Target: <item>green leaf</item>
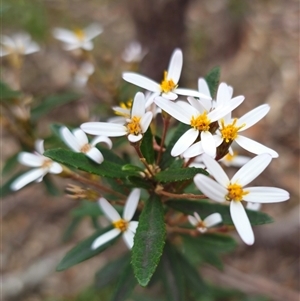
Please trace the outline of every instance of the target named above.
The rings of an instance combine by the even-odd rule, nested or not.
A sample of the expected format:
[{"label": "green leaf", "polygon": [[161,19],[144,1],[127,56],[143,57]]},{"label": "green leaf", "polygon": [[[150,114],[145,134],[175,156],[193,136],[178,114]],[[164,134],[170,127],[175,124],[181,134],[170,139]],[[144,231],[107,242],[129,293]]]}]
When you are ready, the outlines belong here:
[{"label": "green leaf", "polygon": [[[3,185],[0,189],[0,194],[1,198],[2,198],[14,192],[10,187],[13,182],[19,177],[24,174],[24,171],[18,173],[13,176],[4,184]],[[30,182],[29,186],[31,184]]]},{"label": "green leaf", "polygon": [[220,76],[220,67],[218,66],[216,67],[215,67],[211,70],[209,72],[205,77],[205,79],[209,87],[210,92],[212,97],[214,98],[217,90],[218,88]]},{"label": "green leaf", "polygon": [[116,286],[114,288],[114,293],[111,299],[111,301],[123,301],[127,299],[130,295],[137,284],[137,280],[135,279],[132,267],[130,263],[131,262],[128,262],[126,267],[124,268]]},{"label": "green leaf", "polygon": [[0,99],[1,101],[5,100],[9,100],[17,98],[22,95],[20,91],[12,90],[8,85],[1,81],[0,82]]},{"label": "green leaf", "polygon": [[[223,224],[229,225],[233,225],[228,205],[224,205],[216,203],[211,203],[205,200],[189,201],[191,200],[172,200],[164,203],[174,209],[189,215],[193,215],[194,212],[198,212],[201,216],[203,218],[213,213],[217,212],[221,214],[223,220]],[[266,214],[262,212],[245,209],[249,219],[252,225],[260,225],[274,222],[272,218]]]},{"label": "green leaf", "polygon": [[145,181],[145,179],[140,177],[132,176],[128,177],[128,178],[132,185],[130,186],[137,188],[143,188],[149,190],[149,189],[153,189],[153,187],[149,181]]},{"label": "green leaf", "polygon": [[165,240],[166,230],[164,220],[164,208],[157,195],[151,195],[149,199],[145,202],[145,206],[139,218],[139,224],[134,239],[134,245],[132,249],[132,263],[135,275],[138,281],[141,286],[146,286],[149,282],[158,264],[163,251]]},{"label": "green leaf", "polygon": [[60,196],[61,194],[61,192],[58,187],[54,184],[50,176],[48,174],[43,178],[43,182],[46,188],[48,193],[50,194],[48,195],[56,196]]},{"label": "green leaf", "polygon": [[184,160],[180,158],[175,158],[175,159],[169,167],[169,169],[177,169],[182,168],[183,164],[184,164]]},{"label": "green leaf", "polygon": [[76,153],[72,151],[58,148],[59,149],[53,149],[45,151],[44,156],[48,157],[57,162],[89,173],[94,174],[101,176],[115,178],[124,178],[133,174],[128,171],[126,172],[122,170],[122,166],[112,162],[105,160],[105,154],[104,156],[104,160],[101,164],[97,164],[87,157],[82,153]]},{"label": "green leaf", "polygon": [[165,151],[163,154],[161,162],[161,167],[163,170],[169,167],[175,159],[175,158],[171,156],[171,151],[173,147],[180,137],[189,129],[190,129],[190,126],[182,123],[179,123],[170,141],[167,146]]},{"label": "green leaf", "polygon": [[124,171],[128,171],[135,172],[137,174],[141,173],[139,172],[144,172],[144,170],[140,167],[135,165],[129,164],[125,164],[127,165],[123,165],[122,170]]},{"label": "green leaf", "polygon": [[79,94],[75,93],[68,92],[63,94],[58,95],[54,95],[46,97],[41,103],[41,104],[37,106],[31,110],[31,119],[34,121],[38,120],[40,117],[46,114],[53,109],[60,106],[71,102],[79,99]]},{"label": "green leaf", "polygon": [[130,263],[130,259],[131,255],[129,251],[127,253],[116,260],[114,260],[110,262],[100,269],[95,275],[95,286],[99,289],[100,289],[108,285],[119,277],[122,272],[126,266]]},{"label": "green leaf", "polygon": [[4,165],[2,169],[2,176],[4,176],[6,175],[15,168],[18,163],[18,158],[19,152],[18,152],[7,159],[5,163],[4,161]]},{"label": "green leaf", "polygon": [[151,130],[151,128],[149,127],[145,134],[144,133],[140,148],[142,153],[148,164],[152,164],[153,163],[155,159],[155,155],[153,147],[153,138]]},{"label": "green leaf", "polygon": [[58,271],[62,271],[67,269],[94,256],[102,252],[103,251],[115,242],[115,241],[119,236],[104,244],[98,248],[94,250],[91,249],[91,246],[95,239],[101,235],[112,229],[112,225],[108,227],[95,232],[93,235],[79,243],[79,244],[70,250],[64,257],[59,264],[56,269]]},{"label": "green leaf", "polygon": [[71,216],[76,217],[83,217],[88,216],[93,217],[97,217],[101,215],[102,215],[102,213],[98,204],[99,203],[87,201],[82,201],[79,207],[76,208],[71,211]]},{"label": "green leaf", "polygon": [[180,168],[176,169],[174,168],[166,170],[160,172],[155,175],[155,179],[160,182],[165,183],[181,181],[193,179],[194,176],[199,173],[207,175],[208,174],[204,169],[200,168],[191,167],[189,168]]}]

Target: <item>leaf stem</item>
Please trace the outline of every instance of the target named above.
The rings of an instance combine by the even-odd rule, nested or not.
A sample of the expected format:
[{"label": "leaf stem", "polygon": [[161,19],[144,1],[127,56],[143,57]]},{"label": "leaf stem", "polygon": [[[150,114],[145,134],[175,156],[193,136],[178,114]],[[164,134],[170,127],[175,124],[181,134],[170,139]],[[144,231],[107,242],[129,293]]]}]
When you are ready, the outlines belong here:
[{"label": "leaf stem", "polygon": [[162,190],[158,190],[157,189],[156,194],[166,196],[170,198],[181,199],[208,199],[208,197],[202,194],[203,195],[197,195],[188,193],[178,194],[173,193]]},{"label": "leaf stem", "polygon": [[144,165],[151,176],[152,177],[154,177],[154,174],[152,170],[148,164],[142,153],[140,149],[140,143],[138,142],[136,143],[131,143],[131,144],[134,148],[136,151],[140,159],[140,160]]}]

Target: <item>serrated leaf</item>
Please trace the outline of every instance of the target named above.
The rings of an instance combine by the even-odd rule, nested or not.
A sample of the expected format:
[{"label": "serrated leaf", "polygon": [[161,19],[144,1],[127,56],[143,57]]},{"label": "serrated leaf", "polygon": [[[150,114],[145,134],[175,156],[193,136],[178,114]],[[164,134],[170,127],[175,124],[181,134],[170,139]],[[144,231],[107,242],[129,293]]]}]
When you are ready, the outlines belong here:
[{"label": "serrated leaf", "polygon": [[214,98],[215,95],[218,88],[220,76],[220,67],[218,66],[210,70],[208,74],[205,77],[205,79],[209,87],[210,92],[212,97]]},{"label": "serrated leaf", "polygon": [[175,159],[169,167],[169,169],[177,169],[182,168],[183,164],[184,164],[184,160],[180,158],[175,158]]},{"label": "serrated leaf", "polygon": [[[213,213],[217,212],[222,215],[222,220],[223,224],[229,225],[233,225],[228,205],[224,205],[216,203],[211,203],[205,200],[189,201],[191,200],[172,200],[164,203],[174,209],[182,212],[186,214],[193,215],[194,212],[198,212],[201,216],[203,218]],[[252,225],[260,225],[274,222],[272,218],[266,214],[262,212],[245,209],[249,219]]]},{"label": "serrated leaf", "polygon": [[94,174],[101,176],[115,178],[124,178],[133,174],[128,171],[126,172],[122,171],[122,166],[109,161],[105,159],[105,154],[104,156],[104,160],[100,165],[94,162],[83,154],[81,153],[76,153],[69,150],[63,149],[57,148],[59,149],[53,149],[45,151],[44,156],[48,157],[57,162],[89,173]]},{"label": "serrated leaf", "polygon": [[200,168],[191,167],[189,168],[179,168],[175,169],[175,168],[165,170],[160,172],[155,175],[155,179],[160,182],[165,183],[181,181],[193,179],[195,175],[200,173],[203,174],[207,175],[208,174],[204,169]]},{"label": "serrated leaf", "polygon": [[56,269],[58,271],[62,271],[67,269],[73,266],[90,258],[95,256],[103,251],[108,247],[114,243],[115,241],[119,236],[104,244],[95,250],[91,249],[91,246],[95,239],[101,235],[112,229],[112,225],[108,227],[100,230],[95,232],[95,233],[88,238],[79,243],[79,244],[70,250],[59,263]]},{"label": "serrated leaf", "polygon": [[60,106],[71,102],[79,99],[79,94],[70,92],[58,95],[52,95],[47,97],[37,106],[31,110],[31,119],[34,121],[38,120],[40,117],[46,114],[53,109]]},{"label": "serrated leaf", "polygon": [[149,127],[145,134],[144,133],[140,148],[142,153],[148,164],[152,164],[153,163],[155,159],[155,155],[153,147],[153,138],[151,130],[151,128]]},{"label": "serrated leaf", "polygon": [[21,92],[20,91],[12,90],[8,85],[1,81],[0,82],[0,99],[1,101],[6,100],[10,100],[16,98],[18,98],[21,94]]},{"label": "serrated leaf", "polygon": [[145,203],[143,210],[139,218],[139,224],[134,239],[134,245],[132,249],[132,263],[135,276],[141,286],[146,286],[149,282],[160,260],[165,242],[166,230],[164,220],[164,209],[162,203],[157,195],[151,195],[149,199]]},{"label": "serrated leaf", "polygon": [[130,261],[131,254],[129,252],[119,258],[110,262],[100,269],[95,275],[95,286],[99,289],[100,289],[108,285],[119,277],[122,272],[124,268]]}]

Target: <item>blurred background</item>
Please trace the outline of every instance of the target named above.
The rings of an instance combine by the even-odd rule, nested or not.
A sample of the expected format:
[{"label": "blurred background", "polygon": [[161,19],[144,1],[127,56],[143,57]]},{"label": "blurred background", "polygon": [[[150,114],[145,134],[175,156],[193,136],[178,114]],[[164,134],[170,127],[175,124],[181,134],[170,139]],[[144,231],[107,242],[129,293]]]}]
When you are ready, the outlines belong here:
[{"label": "blurred background", "polygon": [[[268,103],[271,107],[270,113],[261,121],[246,132],[248,136],[276,150],[280,155],[254,183],[261,186],[276,186],[288,190],[292,196],[288,202],[263,206],[261,210],[272,216],[276,220],[273,224],[255,227],[256,243],[250,247],[240,243],[236,251],[224,257],[225,267],[222,273],[208,267],[203,270],[209,281],[253,295],[267,296],[267,300],[282,300],[280,293],[285,296],[285,301],[296,300],[299,293],[299,93],[299,1],[262,0],[243,1],[235,0],[126,0],[84,0],[2,0],[0,9],[2,34],[9,35],[19,32],[28,32],[41,47],[39,52],[26,56],[20,77],[20,85],[23,92],[34,96],[37,102],[47,95],[68,91],[76,91],[81,95],[78,100],[55,109],[38,121],[36,136],[43,139],[50,133],[49,124],[54,123],[77,126],[97,115],[102,121],[112,112],[101,104],[117,105],[122,100],[119,86],[130,94],[129,84],[124,84],[121,75],[124,71],[137,70],[141,73],[159,81],[168,65],[170,56],[175,47],[183,48],[184,61],[181,86],[197,89],[197,79],[216,66],[221,66],[221,80],[234,87],[234,95],[244,95],[247,100],[234,112],[238,117],[261,104]],[[106,300],[104,295],[100,298],[91,287],[95,272],[103,266],[111,256],[120,253],[125,246],[121,243],[101,255],[60,273],[55,272],[55,267],[67,250],[92,233],[93,229],[89,220],[81,222],[80,226],[68,241],[61,236],[70,223],[70,211],[78,206],[78,202],[64,196],[55,197],[47,194],[43,185],[36,184],[1,199],[2,232],[1,263],[3,300],[44,301]],[[103,27],[103,33],[94,39],[93,60],[97,67],[86,85],[74,85],[74,76],[80,65],[78,55],[62,50],[60,42],[54,39],[51,32],[54,27],[70,29],[83,28],[94,22],[100,23]],[[20,143],[2,123],[1,148],[1,165],[20,150]],[[138,41],[145,51],[140,62],[125,61],[122,56],[127,46],[134,41]],[[6,57],[1,59],[1,81],[13,86],[15,76]],[[54,180],[63,192],[68,182]],[[8,179],[2,176],[2,184]]]}]

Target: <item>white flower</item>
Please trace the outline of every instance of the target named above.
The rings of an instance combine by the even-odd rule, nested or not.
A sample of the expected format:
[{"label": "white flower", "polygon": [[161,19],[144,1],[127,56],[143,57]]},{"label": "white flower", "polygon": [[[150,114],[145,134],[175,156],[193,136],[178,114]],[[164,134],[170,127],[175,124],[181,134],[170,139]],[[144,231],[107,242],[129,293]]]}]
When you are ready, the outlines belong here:
[{"label": "white flower", "polygon": [[289,199],[289,193],[283,189],[272,187],[244,187],[254,179],[268,166],[272,159],[272,157],[268,154],[261,154],[253,158],[235,173],[231,180],[227,176],[218,162],[205,154],[203,154],[203,161],[214,178],[214,180],[202,174],[198,174],[194,177],[194,181],[199,190],[214,201],[221,202],[230,201],[230,214],[237,231],[242,239],[246,244],[251,245],[254,243],[254,235],[251,225],[244,208],[241,202],[242,200],[254,203],[272,203],[281,202]]},{"label": "white flower", "polygon": [[211,98],[199,92],[194,90],[178,88],[178,83],[180,78],[182,67],[183,61],[183,57],[181,49],[176,49],[173,53],[169,64],[168,71],[164,71],[164,78],[160,84],[146,77],[139,74],[129,72],[123,73],[123,78],[124,80],[147,90],[156,93],[156,95],[160,95],[168,99],[174,100],[180,95],[200,97],[211,99]]},{"label": "white flower", "polygon": [[261,203],[257,203],[247,202],[246,208],[250,210],[257,211],[259,211],[261,207]]},{"label": "white flower", "polygon": [[21,152],[18,157],[20,163],[26,166],[35,167],[35,168],[25,173],[19,177],[11,184],[10,188],[15,191],[16,191],[22,188],[26,185],[34,181],[38,182],[42,181],[44,176],[48,173],[57,174],[61,173],[63,169],[61,165],[42,155],[44,153],[43,140],[36,140],[35,146],[36,152],[32,153],[25,152]]},{"label": "white flower", "polygon": [[141,44],[138,42],[136,41],[134,41],[130,43],[129,44],[125,49],[122,54],[122,58],[125,62],[130,63],[135,62],[139,62],[143,59],[147,52],[147,51],[143,49]]},{"label": "white flower", "polygon": [[[211,125],[230,112],[243,102],[244,98],[243,96],[239,96],[232,99],[228,105],[224,106],[220,106],[216,109],[208,112],[200,103],[199,100],[192,98],[188,98],[189,104],[182,101],[177,101],[176,103],[158,96],[155,100],[155,103],[163,110],[176,119],[183,123],[190,125],[191,129],[187,130],[178,140],[171,151],[171,156],[178,156],[187,150],[196,140],[200,133],[201,142],[201,146],[204,152],[214,157],[216,153],[216,146],[223,141],[216,141],[217,136],[215,137],[211,134],[210,129]],[[198,156],[201,152],[196,152],[191,156]]]},{"label": "white flower", "polygon": [[222,223],[222,218],[220,214],[218,213],[214,213],[208,216],[202,221],[202,220],[197,212],[194,212],[194,216],[188,215],[188,219],[191,224],[192,225],[197,228],[198,231],[202,233],[206,232],[208,228],[220,223],[221,221]]},{"label": "white flower", "polygon": [[29,34],[25,33],[16,33],[10,37],[5,35],[1,36],[0,41],[2,45],[0,48],[0,57],[11,54],[26,55],[39,51],[40,49],[39,45],[35,42],[31,40],[31,36]]},{"label": "white flower", "polygon": [[221,159],[218,161],[220,162],[226,166],[240,167],[246,164],[251,158],[246,156],[238,155],[238,153],[237,152],[233,152],[233,154],[228,153],[227,155],[226,155]]},{"label": "white flower", "polygon": [[112,145],[112,141],[108,137],[104,136],[97,136],[89,143],[87,136],[81,129],[76,129],[71,132],[67,127],[60,128],[60,133],[64,141],[73,151],[78,152],[82,152],[96,163],[101,164],[104,159],[102,154],[99,149],[95,147],[97,143],[103,142],[107,144],[107,146],[111,149]]},{"label": "white flower", "polygon": [[240,146],[250,152],[255,154],[268,153],[274,158],[278,157],[278,153],[275,151],[253,140],[243,136],[239,134],[241,132],[249,128],[260,120],[269,112],[270,108],[269,104],[263,104],[250,111],[241,117],[232,119],[230,114],[227,115],[222,119],[219,122],[220,125],[219,134],[223,140],[227,143],[231,143],[234,141]]},{"label": "white flower", "polygon": [[123,239],[130,250],[134,243],[134,237],[136,230],[138,226],[138,221],[132,221],[135,212],[139,201],[140,195],[140,189],[136,189],[138,188],[132,190],[126,202],[123,213],[123,217],[121,217],[114,207],[104,198],[99,198],[99,204],[101,208],[105,215],[109,218],[115,228],[107,232],[98,237],[92,244],[91,248],[96,249],[119,235],[122,233]]},{"label": "white flower", "polygon": [[145,112],[145,98],[143,93],[139,92],[135,96],[132,107],[130,118],[126,119],[126,123],[124,125],[115,123],[97,122],[88,122],[81,125],[81,129],[85,132],[89,134],[96,135],[101,135],[111,137],[118,137],[122,136],[127,135],[128,140],[133,143],[140,141],[147,130],[152,120],[153,115],[152,112]]},{"label": "white flower", "polygon": [[91,40],[95,38],[97,36],[102,33],[103,30],[101,25],[97,24],[98,23],[93,23],[86,28],[84,29],[78,29],[74,31],[62,28],[57,28],[53,29],[53,36],[57,39],[63,42],[63,48],[68,51],[73,50],[80,48],[81,48],[88,51],[93,49],[94,46]]},{"label": "white flower", "polygon": [[74,76],[73,82],[74,86],[82,88],[82,87],[86,86],[88,80],[91,74],[93,74],[95,70],[95,68],[93,64],[89,62],[83,62],[79,67]]}]

